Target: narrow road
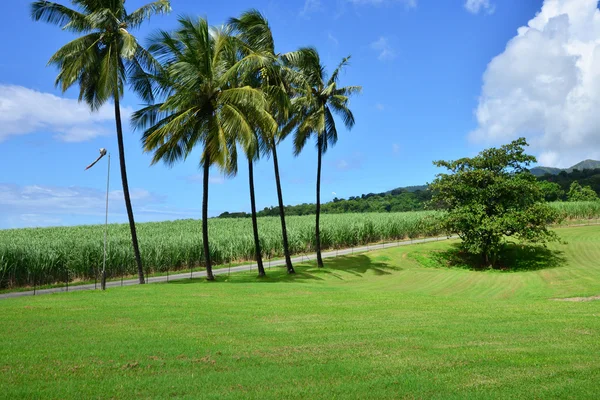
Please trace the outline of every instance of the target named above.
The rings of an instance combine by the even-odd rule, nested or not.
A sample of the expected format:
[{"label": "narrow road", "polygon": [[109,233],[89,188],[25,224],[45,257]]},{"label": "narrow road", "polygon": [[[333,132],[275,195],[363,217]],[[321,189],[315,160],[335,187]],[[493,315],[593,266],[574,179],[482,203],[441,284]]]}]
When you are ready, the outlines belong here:
[{"label": "narrow road", "polygon": [[[433,238],[417,239],[413,240],[370,245],[346,249],[335,250],[321,253],[323,258],[328,258],[359,253],[387,248],[451,239],[457,237],[435,237]],[[182,273],[146,278],[147,283],[155,283],[194,278],[206,277],[206,271],[198,271],[191,273]],[[42,289],[34,291],[29,291],[15,292],[0,294],[0,299],[56,293],[67,291],[67,287],[57,287],[59,288]],[[257,270],[257,263],[243,265],[227,268],[222,268],[213,270],[213,275],[224,275],[230,273]],[[111,281],[106,283],[107,288],[136,285],[138,284],[138,279],[129,279],[122,281]],[[292,263],[300,263],[316,259],[316,253],[298,256],[292,258]],[[94,290],[96,285],[92,284],[69,286],[68,291]],[[266,262],[265,267],[281,266],[285,265],[285,259]],[[99,288],[100,284],[96,286]]]}]

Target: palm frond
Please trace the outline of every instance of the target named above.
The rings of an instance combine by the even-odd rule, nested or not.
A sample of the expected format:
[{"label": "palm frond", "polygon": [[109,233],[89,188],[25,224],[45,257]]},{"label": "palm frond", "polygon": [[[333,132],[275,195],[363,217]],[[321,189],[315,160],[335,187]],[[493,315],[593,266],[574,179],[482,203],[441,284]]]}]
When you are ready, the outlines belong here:
[{"label": "palm frond", "polygon": [[338,140],[338,136],[335,121],[330,109],[326,106],[324,109],[325,125],[325,129],[322,134],[324,136],[322,142],[322,150],[324,154],[329,146],[334,147]]},{"label": "palm frond", "polygon": [[170,0],[157,0],[141,7],[136,10],[127,16],[125,20],[126,23],[129,28],[137,28],[145,21],[149,19],[154,15],[165,14],[169,13],[171,10]]},{"label": "palm frond", "polygon": [[65,30],[79,32],[87,32],[92,31],[93,27],[86,18],[84,14],[57,3],[48,1],[34,1],[30,6],[31,16],[34,21],[42,21],[60,26]]},{"label": "palm frond", "polygon": [[352,129],[355,123],[355,120],[352,112],[347,106],[347,102],[340,102],[336,99],[332,99],[327,103],[333,110],[337,114],[341,117],[347,129]]},{"label": "palm frond", "polygon": [[267,20],[259,11],[253,9],[243,13],[239,18],[231,18],[228,22],[238,34],[239,38],[253,51],[258,52],[266,52],[271,54],[275,54],[275,47],[272,32]]},{"label": "palm frond", "polygon": [[331,75],[327,83],[327,87],[333,84],[337,84],[339,76],[340,73],[345,66],[349,65],[349,61],[351,57],[350,55],[342,59],[342,60],[338,66]]}]

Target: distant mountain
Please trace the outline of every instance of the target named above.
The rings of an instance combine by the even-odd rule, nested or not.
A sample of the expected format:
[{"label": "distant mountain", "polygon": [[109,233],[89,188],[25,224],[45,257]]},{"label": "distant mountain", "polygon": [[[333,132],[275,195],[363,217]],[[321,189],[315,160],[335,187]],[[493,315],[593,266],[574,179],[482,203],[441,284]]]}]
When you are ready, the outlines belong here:
[{"label": "distant mountain", "polygon": [[595,169],[600,168],[600,161],[599,161],[588,159],[578,163],[570,168],[566,169],[567,172],[571,172],[576,169],[580,171],[582,171],[586,169]]},{"label": "distant mountain", "polygon": [[554,175],[558,175],[561,171],[571,172],[576,169],[580,171],[587,169],[593,169],[600,168],[600,161],[592,160],[588,159],[580,162],[566,169],[555,168],[551,167],[545,167],[541,166],[532,168],[530,171],[532,174],[539,177],[547,174]]}]

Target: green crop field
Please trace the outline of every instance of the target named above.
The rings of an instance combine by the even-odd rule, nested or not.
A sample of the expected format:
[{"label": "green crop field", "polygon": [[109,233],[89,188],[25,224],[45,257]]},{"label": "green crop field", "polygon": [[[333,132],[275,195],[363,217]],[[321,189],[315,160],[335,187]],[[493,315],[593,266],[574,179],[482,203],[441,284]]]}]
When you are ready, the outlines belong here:
[{"label": "green crop field", "polygon": [[334,398],[543,399],[559,398],[597,399],[600,370],[600,301],[556,301],[560,298],[596,296],[600,294],[600,226],[557,229],[565,243],[551,245],[546,252],[521,251],[513,271],[474,271],[459,267],[448,268],[442,256],[454,245],[450,242],[437,242],[326,260],[326,268],[320,270],[310,263],[297,266],[298,274],[289,276],[280,268],[272,270],[266,279],[257,279],[254,273],[242,273],[210,283],[199,280],[90,291],[1,300],[0,399],[33,398],[55,399],[88,398],[330,399]]},{"label": "green crop field", "polygon": [[[9,230],[0,230],[0,288],[38,285],[69,281],[92,279],[101,267],[103,256],[103,225]],[[438,225],[437,211],[421,212],[353,214],[341,214],[323,215],[321,222],[321,239],[323,249],[344,248],[370,243],[444,234]],[[178,220],[180,221],[137,224],[143,262],[147,272],[153,273],[199,266],[203,257],[200,222],[195,220]],[[209,224],[209,233],[212,258],[216,264],[252,260],[254,256],[254,247],[250,218],[242,219],[210,219]],[[128,226],[124,224],[109,225],[109,244],[107,269],[109,277],[135,274],[136,269],[132,252]],[[314,248],[314,216],[295,216],[287,218],[290,249],[293,254],[312,252]],[[283,251],[279,217],[265,217],[258,220],[264,259],[283,257]],[[566,219],[587,219],[600,217],[600,202],[584,203],[554,203],[556,207]]]},{"label": "green crop field", "polygon": [[[101,266],[103,255],[103,225],[58,228],[21,229],[0,231],[0,281],[6,286],[32,285],[34,278],[38,284],[64,281],[68,273],[71,279],[90,279]],[[442,233],[437,228],[436,212],[409,212],[411,213],[323,215],[322,220],[322,248],[340,248],[387,240],[392,240]],[[151,272],[180,269],[198,265],[203,258],[200,220],[180,220],[179,221],[138,224],[138,234],[144,266]],[[250,219],[209,219],[209,234],[212,256],[215,263],[250,260],[254,259],[254,244]],[[132,251],[128,224],[114,224],[109,226],[108,275],[134,274],[136,270]],[[294,216],[286,219],[291,252],[295,254],[314,251],[314,216]],[[278,217],[265,217],[259,219],[261,243],[265,259],[283,256],[280,221]]]}]

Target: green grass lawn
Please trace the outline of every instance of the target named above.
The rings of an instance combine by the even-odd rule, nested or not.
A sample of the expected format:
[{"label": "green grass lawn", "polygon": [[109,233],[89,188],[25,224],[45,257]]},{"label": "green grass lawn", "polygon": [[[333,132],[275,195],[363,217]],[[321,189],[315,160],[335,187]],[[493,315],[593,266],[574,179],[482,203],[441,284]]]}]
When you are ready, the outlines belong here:
[{"label": "green grass lawn", "polygon": [[254,274],[235,274],[211,284],[198,280],[112,289],[105,292],[76,292],[0,301],[0,398],[213,398],[302,399],[393,398],[550,398],[597,399],[600,389],[600,301],[574,302],[552,300],[556,298],[600,295],[600,226],[558,229],[560,236],[569,243],[551,245],[547,265],[535,254],[516,264],[517,271],[472,271],[461,267],[446,268],[442,255],[454,246],[448,241],[390,249],[328,260],[323,271],[310,264],[298,266],[298,275],[286,276],[282,269],[271,269],[267,278],[259,281]]}]

